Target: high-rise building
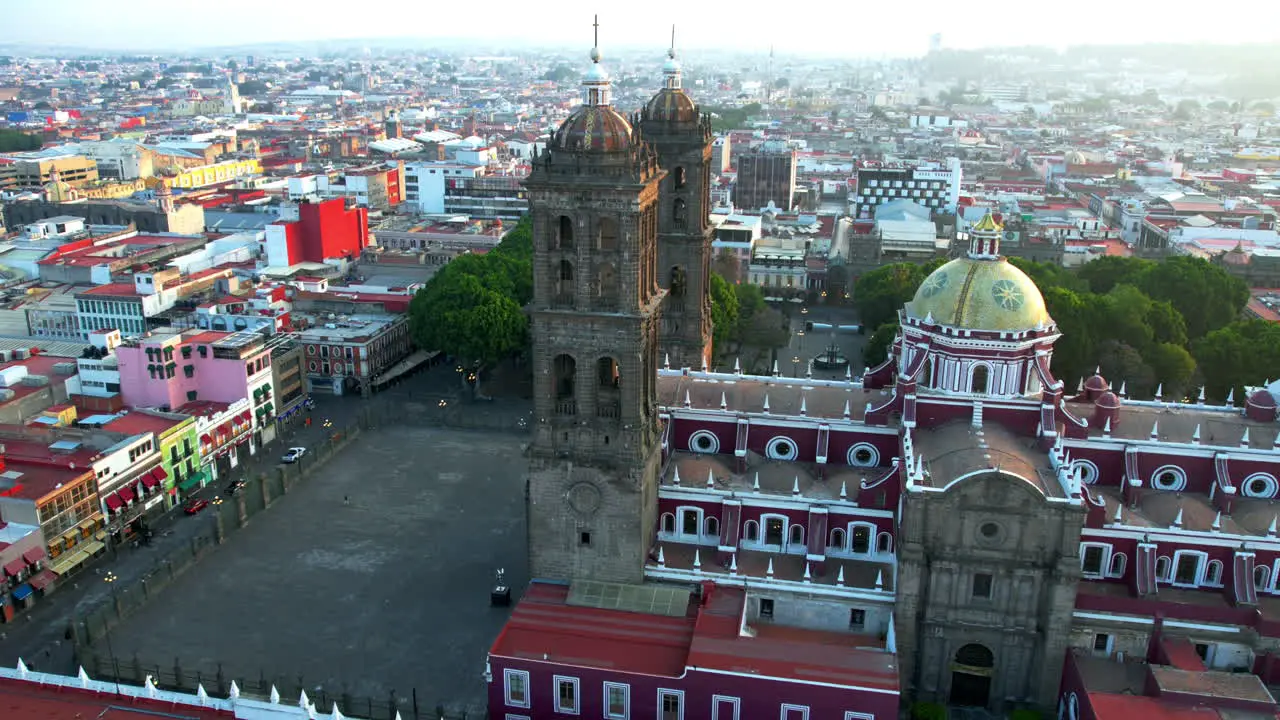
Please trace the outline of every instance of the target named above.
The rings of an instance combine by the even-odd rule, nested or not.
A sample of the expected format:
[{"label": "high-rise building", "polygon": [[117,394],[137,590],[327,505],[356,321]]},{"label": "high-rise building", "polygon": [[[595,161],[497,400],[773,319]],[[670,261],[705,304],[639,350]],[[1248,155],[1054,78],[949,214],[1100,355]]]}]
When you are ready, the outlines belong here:
[{"label": "high-rise building", "polygon": [[656,389],[661,306],[666,293],[658,283],[659,186],[665,176],[653,151],[612,104],[610,79],[595,48],[582,85],[582,103],[557,130],[545,151],[533,160],[527,185],[534,237],[534,297],[532,305],[535,423],[528,494],[530,570],[534,577],[568,580],[585,578],[634,583],[641,580],[656,521],[656,491],[661,455]]},{"label": "high-rise building", "polygon": [[668,291],[663,310],[659,344],[665,360],[679,367],[699,367],[710,363],[711,344],[710,309],[706,288],[709,281],[712,236],[714,231],[709,222],[709,190],[712,168],[712,136],[709,118],[704,117],[682,87],[680,65],[675,56],[674,42],[664,66],[664,87],[650,99],[641,112],[640,127],[644,140],[657,153],[659,166],[667,172],[659,187],[658,236],[658,277],[660,285]]},{"label": "high-rise building", "polygon": [[786,211],[791,209],[795,197],[797,168],[795,151],[777,141],[769,141],[750,151],[736,155],[737,178],[734,189],[734,204],[743,210],[756,211],[771,204],[780,209]]},{"label": "high-rise building", "polygon": [[962,167],[959,158],[948,158],[945,164],[937,162],[926,162],[918,164],[889,164],[874,162],[860,163],[856,169],[856,190],[850,193],[850,205],[855,218],[862,219],[874,218],[876,206],[904,198],[911,200],[927,208],[933,213],[954,213],[958,202],[962,178]]}]

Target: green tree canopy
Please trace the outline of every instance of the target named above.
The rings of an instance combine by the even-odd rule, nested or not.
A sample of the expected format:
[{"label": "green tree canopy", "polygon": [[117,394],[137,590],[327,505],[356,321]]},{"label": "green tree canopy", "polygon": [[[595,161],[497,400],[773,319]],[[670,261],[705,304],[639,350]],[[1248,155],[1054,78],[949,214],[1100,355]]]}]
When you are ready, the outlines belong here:
[{"label": "green tree canopy", "polygon": [[1257,384],[1275,377],[1280,366],[1280,325],[1257,319],[1239,320],[1211,332],[1192,343],[1191,353],[1197,362],[1205,383],[1206,395],[1221,400],[1233,389],[1236,402],[1243,402],[1244,385]]},{"label": "green tree canopy", "polygon": [[43,144],[43,140],[39,135],[31,134],[9,129],[0,128],[0,152],[10,152],[34,150],[39,149]]},{"label": "green tree canopy", "polygon": [[739,308],[738,297],[732,285],[717,273],[711,273],[709,290],[713,331],[713,349],[717,352],[725,347],[737,327],[739,318]]},{"label": "green tree canopy", "polygon": [[439,350],[454,356],[468,366],[485,368],[522,349],[526,342],[528,323],[522,308],[532,297],[532,244],[530,224],[526,218],[510,232],[494,250],[484,255],[464,255],[456,258],[435,274],[411,301],[409,310],[410,330],[416,344],[423,349]]},{"label": "green tree canopy", "polygon": [[923,280],[941,264],[941,260],[922,265],[906,262],[884,265],[862,275],[855,282],[854,303],[859,313],[860,322],[864,327],[877,328],[887,323],[896,323],[898,310],[907,302],[912,299]]},{"label": "green tree canopy", "polygon": [[1246,284],[1223,269],[1204,260],[1188,256],[1175,256],[1158,263],[1154,263],[1143,272],[1137,285],[1153,299],[1169,301],[1186,320],[1186,332],[1192,338],[1199,338],[1230,323],[1238,317],[1249,298],[1249,292]]}]

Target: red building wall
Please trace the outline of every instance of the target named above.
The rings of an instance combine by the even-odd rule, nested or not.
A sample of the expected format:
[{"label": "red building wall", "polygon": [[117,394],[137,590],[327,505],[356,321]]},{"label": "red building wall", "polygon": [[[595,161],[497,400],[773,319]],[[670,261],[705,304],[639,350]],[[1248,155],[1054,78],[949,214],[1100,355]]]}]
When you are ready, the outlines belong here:
[{"label": "red building wall", "polygon": [[299,222],[287,225],[286,230],[290,238],[290,258],[293,259],[292,231],[296,227],[300,233],[301,240],[300,255],[296,256],[302,261],[319,262],[332,258],[357,256],[368,243],[368,222],[367,209],[358,207],[346,209],[344,199],[336,198],[318,203],[304,203],[299,206]]}]

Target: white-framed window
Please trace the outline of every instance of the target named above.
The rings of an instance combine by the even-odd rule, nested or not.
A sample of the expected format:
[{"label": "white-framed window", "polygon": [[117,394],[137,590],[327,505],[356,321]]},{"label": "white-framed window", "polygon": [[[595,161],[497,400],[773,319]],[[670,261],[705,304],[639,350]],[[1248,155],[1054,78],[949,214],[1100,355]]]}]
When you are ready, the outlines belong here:
[{"label": "white-framed window", "polygon": [[759,547],[781,553],[789,538],[789,517],[779,514],[762,514],[759,519],[755,544]]},{"label": "white-framed window", "polygon": [[844,720],[875,720],[874,714],[856,711],[845,711],[844,716]]},{"label": "white-framed window", "polygon": [[1179,550],[1174,553],[1172,584],[1176,586],[1196,587],[1203,583],[1205,568],[1208,561],[1207,554],[1201,551],[1185,550]]},{"label": "white-framed window", "polygon": [[712,715],[711,720],[740,720],[740,698],[727,696],[713,695],[712,702]]},{"label": "white-framed window", "polygon": [[1267,473],[1259,472],[1248,476],[1241,484],[1242,494],[1247,497],[1270,499],[1275,498],[1280,488],[1280,484],[1274,476]]},{"label": "white-framed window", "polygon": [[562,714],[571,714],[576,715],[580,713],[579,679],[574,677],[556,675],[553,679],[553,686],[556,711]]},{"label": "white-framed window", "polygon": [[608,720],[629,720],[629,685],[620,683],[604,682],[603,687],[603,697],[604,717]]},{"label": "white-framed window", "polygon": [[842,528],[833,528],[830,533],[830,538],[828,548],[832,550],[844,551],[847,550],[846,541],[846,531]]},{"label": "white-framed window", "polygon": [[780,720],[808,720],[809,716],[809,707],[799,705],[783,703],[780,709]]},{"label": "white-framed window", "polygon": [[1095,484],[1099,476],[1099,471],[1097,465],[1090,460],[1079,459],[1072,462],[1071,467],[1071,472],[1075,473],[1078,469],[1083,483],[1089,485]]},{"label": "white-framed window", "polygon": [[1100,543],[1080,543],[1080,557],[1082,576],[1089,578],[1100,578],[1105,577],[1111,551],[1111,545]]},{"label": "white-framed window", "polygon": [[703,509],[693,506],[681,506],[676,509],[677,525],[677,535],[685,539],[696,540],[701,537],[703,525]]},{"label": "white-framed window", "polygon": [[1172,564],[1169,556],[1159,556],[1156,562],[1156,579],[1161,582],[1169,582],[1171,577],[1171,570]]},{"label": "white-framed window", "polygon": [[1204,581],[1205,585],[1222,586],[1222,577],[1223,565],[1221,561],[1217,560],[1211,560],[1206,567]]},{"label": "white-framed window", "polygon": [[881,532],[877,539],[877,552],[881,554],[887,554],[892,552],[893,548],[893,536],[887,532]]},{"label": "white-framed window", "polygon": [[719,522],[717,518],[713,516],[706,516],[704,523],[706,537],[719,538]]},{"label": "white-framed window", "polygon": [[868,443],[859,443],[850,447],[847,453],[847,464],[851,466],[860,467],[872,467],[879,465],[880,455],[878,450],[875,446]]},{"label": "white-framed window", "polygon": [[698,430],[690,435],[688,445],[691,452],[713,454],[719,452],[720,444],[718,436],[707,430]]},{"label": "white-framed window", "polygon": [[665,689],[659,688],[657,692],[657,720],[684,720],[684,691]]},{"label": "white-framed window", "polygon": [[768,441],[766,445],[766,455],[769,459],[780,460],[795,460],[798,456],[798,447],[795,442],[791,438],[784,436],[776,436]]},{"label": "white-framed window", "polygon": [[1126,570],[1127,557],[1125,553],[1121,552],[1117,552],[1112,554],[1109,565],[1108,577],[1115,578],[1123,578]]},{"label": "white-framed window", "polygon": [[1104,633],[1099,633],[1094,635],[1093,644],[1092,648],[1095,653],[1110,654],[1113,647],[1114,639],[1110,634]]},{"label": "white-framed window", "polygon": [[525,671],[512,669],[504,669],[504,692],[506,705],[511,707],[530,708],[529,683],[529,673]]},{"label": "white-framed window", "polygon": [[530,716],[526,715],[522,715],[510,713],[506,713],[503,720],[531,720]]},{"label": "white-framed window", "polygon": [[1262,564],[1254,567],[1254,576],[1253,580],[1256,591],[1265,592],[1270,588],[1270,569]]},{"label": "white-framed window", "polygon": [[877,535],[877,527],[871,523],[850,523],[848,530],[849,546],[849,552],[855,555],[869,555],[874,548],[874,542]]}]

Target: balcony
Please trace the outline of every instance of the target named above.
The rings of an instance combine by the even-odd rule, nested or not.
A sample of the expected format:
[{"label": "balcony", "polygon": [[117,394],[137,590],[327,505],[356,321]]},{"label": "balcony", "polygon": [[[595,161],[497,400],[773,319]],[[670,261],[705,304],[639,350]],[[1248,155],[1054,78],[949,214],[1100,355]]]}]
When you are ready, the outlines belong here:
[{"label": "balcony", "polygon": [[577,415],[576,400],[572,399],[560,399],[555,402],[554,411],[557,416],[572,416]]},{"label": "balcony", "polygon": [[621,404],[619,400],[598,400],[596,406],[596,415],[598,418],[617,419],[621,417]]}]

